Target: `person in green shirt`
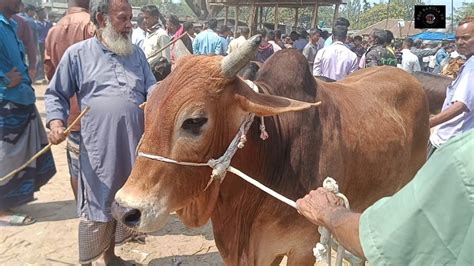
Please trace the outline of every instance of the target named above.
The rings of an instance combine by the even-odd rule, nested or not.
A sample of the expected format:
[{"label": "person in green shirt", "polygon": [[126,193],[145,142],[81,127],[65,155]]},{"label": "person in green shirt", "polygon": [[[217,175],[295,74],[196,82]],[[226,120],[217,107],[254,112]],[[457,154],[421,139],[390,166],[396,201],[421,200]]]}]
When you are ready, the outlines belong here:
[{"label": "person in green shirt", "polygon": [[328,228],[342,245],[353,254],[366,259],[373,265],[474,265],[474,163],[474,129],[453,139],[441,147],[418,172],[414,179],[393,196],[381,199],[361,213],[355,213],[339,205],[335,195],[322,188],[312,191],[297,202],[298,211],[312,222]]}]

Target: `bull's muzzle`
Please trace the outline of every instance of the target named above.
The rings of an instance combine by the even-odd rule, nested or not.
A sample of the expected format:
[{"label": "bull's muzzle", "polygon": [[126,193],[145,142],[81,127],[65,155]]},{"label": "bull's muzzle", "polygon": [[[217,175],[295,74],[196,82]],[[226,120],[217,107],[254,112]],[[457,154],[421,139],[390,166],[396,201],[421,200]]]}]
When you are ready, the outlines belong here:
[{"label": "bull's muzzle", "polygon": [[140,224],[141,216],[141,212],[137,209],[124,207],[119,204],[115,201],[114,201],[112,205],[112,214],[115,219],[128,227],[133,229],[138,227]]}]

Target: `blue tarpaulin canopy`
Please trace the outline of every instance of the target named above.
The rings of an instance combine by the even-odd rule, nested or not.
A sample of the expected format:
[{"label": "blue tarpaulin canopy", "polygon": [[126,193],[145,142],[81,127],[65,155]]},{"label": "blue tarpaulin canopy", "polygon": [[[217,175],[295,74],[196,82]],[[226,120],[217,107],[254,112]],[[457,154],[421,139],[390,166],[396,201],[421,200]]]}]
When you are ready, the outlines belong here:
[{"label": "blue tarpaulin canopy", "polygon": [[418,39],[425,40],[434,40],[432,41],[439,40],[445,40],[454,41],[455,39],[454,34],[452,33],[434,32],[430,32],[426,31],[421,33],[410,36],[410,38],[414,39],[414,40]]}]

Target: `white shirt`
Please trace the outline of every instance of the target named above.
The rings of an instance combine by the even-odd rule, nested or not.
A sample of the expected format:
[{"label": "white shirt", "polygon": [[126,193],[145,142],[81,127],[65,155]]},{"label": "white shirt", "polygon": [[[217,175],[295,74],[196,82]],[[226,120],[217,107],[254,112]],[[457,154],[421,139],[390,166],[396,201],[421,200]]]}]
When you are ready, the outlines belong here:
[{"label": "white shirt", "polygon": [[410,73],[412,73],[416,71],[421,71],[421,68],[419,62],[418,57],[408,49],[403,49],[402,52],[402,61],[401,68]]},{"label": "white shirt", "polygon": [[472,57],[463,65],[457,78],[447,87],[446,98],[442,107],[442,111],[446,110],[456,102],[462,102],[467,108],[467,110],[448,121],[439,125],[430,136],[430,141],[435,147],[439,147],[452,138],[470,130],[474,129],[474,56],[470,56]]},{"label": "white shirt", "polygon": [[144,41],[146,37],[146,32],[142,29],[140,27],[136,27],[138,28],[133,29],[132,36],[132,43],[138,46],[144,51]]},{"label": "white shirt", "polygon": [[171,55],[169,47],[160,53],[150,58],[149,57],[157,51],[168,44],[170,42],[170,38],[168,34],[165,30],[158,26],[152,33],[147,33],[144,42],[144,50],[146,58],[149,63],[153,62],[154,60],[161,56],[165,57],[171,63]]},{"label": "white shirt", "polygon": [[277,51],[283,50],[282,49],[279,45],[274,42],[276,41],[271,40],[267,42],[269,43],[273,46],[272,47],[275,54]]},{"label": "white shirt", "polygon": [[238,50],[239,46],[240,47],[244,42],[245,44],[246,38],[242,35],[237,38],[232,40],[229,44],[228,47],[227,54],[229,54],[234,51]]},{"label": "white shirt", "polygon": [[358,69],[358,59],[357,55],[348,48],[340,41],[336,41],[329,45],[318,51],[314,61],[313,72],[313,76],[323,76],[335,80],[340,80],[352,73]]}]

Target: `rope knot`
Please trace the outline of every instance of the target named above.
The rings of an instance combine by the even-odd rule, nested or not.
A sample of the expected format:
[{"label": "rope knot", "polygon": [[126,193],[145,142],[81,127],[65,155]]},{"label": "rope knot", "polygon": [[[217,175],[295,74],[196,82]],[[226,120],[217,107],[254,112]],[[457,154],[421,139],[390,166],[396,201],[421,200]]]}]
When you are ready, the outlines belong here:
[{"label": "rope knot", "polygon": [[241,149],[245,146],[245,144],[247,141],[246,135],[242,135],[240,138],[240,140],[237,146],[240,150]]},{"label": "rope knot", "polygon": [[337,183],[333,178],[329,177],[327,177],[323,182],[323,187],[329,191],[335,194],[339,193],[339,188]]}]

